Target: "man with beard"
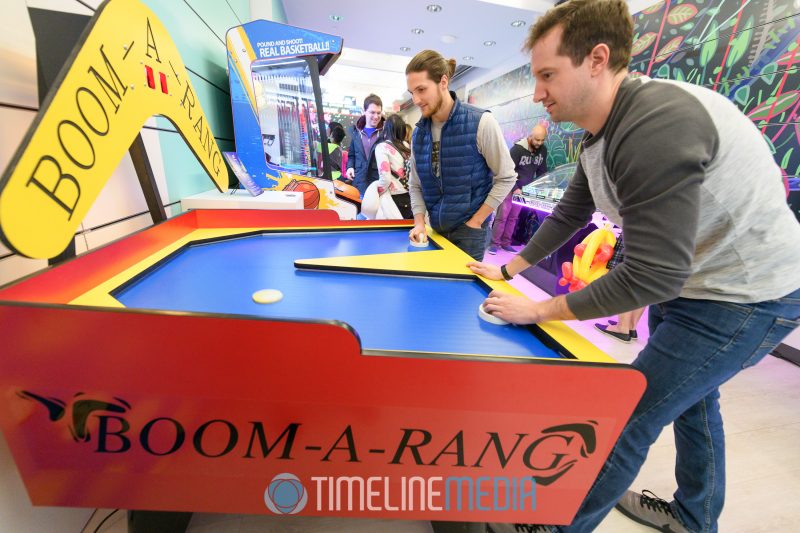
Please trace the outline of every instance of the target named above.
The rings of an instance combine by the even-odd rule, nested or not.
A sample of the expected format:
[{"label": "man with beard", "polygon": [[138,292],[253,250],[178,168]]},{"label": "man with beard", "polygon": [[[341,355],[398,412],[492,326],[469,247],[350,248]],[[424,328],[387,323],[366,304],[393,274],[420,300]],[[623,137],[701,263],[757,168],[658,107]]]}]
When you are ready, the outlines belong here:
[{"label": "man with beard", "polygon": [[[537,19],[524,46],[531,54],[531,68],[535,79],[534,102],[541,102],[553,121],[571,121],[585,130],[576,172],[552,214],[546,218],[524,250],[503,267],[473,262],[472,271],[490,279],[507,279],[550,254],[588,223],[597,208],[624,231],[626,257],[611,271],[579,291],[540,302],[494,291],[483,305],[487,311],[514,324],[529,324],[553,320],[588,319],[616,314],[649,305],[649,340],[632,365],[648,379],[646,390],[570,526],[539,527],[539,531],[592,532],[615,504],[628,518],[663,532],[716,532],[725,496],[725,440],[719,402],[721,385],[768,355],[800,322],[800,226],[786,203],[781,171],[759,130],[729,99],[706,88],[682,82],[628,77],[634,25],[625,0],[570,0]],[[654,442],[667,425],[673,424],[676,452],[676,490],[671,501],[629,490]],[[490,525],[495,533],[510,530],[502,525]]]},{"label": "man with beard", "polygon": [[486,246],[488,231],[488,218],[512,190],[516,181],[514,166],[498,123],[490,112],[459,101],[454,92],[449,91],[449,81],[455,70],[455,60],[445,60],[438,52],[427,50],[418,53],[406,67],[407,87],[422,114],[412,137],[411,175],[408,184],[415,225],[409,234],[412,239],[422,241],[426,239],[425,214],[427,210],[432,228],[445,237],[476,260],[481,260]]}]

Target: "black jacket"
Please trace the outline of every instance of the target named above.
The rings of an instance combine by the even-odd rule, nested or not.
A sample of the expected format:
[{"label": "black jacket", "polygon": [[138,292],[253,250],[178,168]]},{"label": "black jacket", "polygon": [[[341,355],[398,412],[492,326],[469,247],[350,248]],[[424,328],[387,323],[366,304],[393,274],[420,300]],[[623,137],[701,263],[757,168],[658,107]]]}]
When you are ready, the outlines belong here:
[{"label": "black jacket", "polygon": [[516,142],[509,152],[514,163],[518,178],[515,188],[520,188],[531,183],[537,177],[541,176],[547,172],[547,149],[543,143],[534,153],[530,151],[529,144],[526,137]]},{"label": "black jacket", "polygon": [[[378,179],[377,166],[373,164],[370,168],[370,161],[374,159],[374,147],[379,141],[377,140],[373,143],[370,152],[366,153],[363,140],[366,136],[363,130],[367,121],[363,115],[358,120],[355,125],[350,128],[349,133],[351,137],[351,143],[349,148],[348,157],[347,168],[353,168],[355,171],[353,186],[357,188],[362,195],[370,183]],[[383,127],[385,121],[382,117],[375,134],[379,136]]]}]

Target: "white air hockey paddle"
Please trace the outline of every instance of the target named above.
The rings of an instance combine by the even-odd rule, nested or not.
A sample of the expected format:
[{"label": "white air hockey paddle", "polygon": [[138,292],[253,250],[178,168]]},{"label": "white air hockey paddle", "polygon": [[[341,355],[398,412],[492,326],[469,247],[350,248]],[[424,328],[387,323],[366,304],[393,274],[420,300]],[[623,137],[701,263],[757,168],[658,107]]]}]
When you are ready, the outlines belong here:
[{"label": "white air hockey paddle", "polygon": [[478,313],[480,318],[485,321],[497,325],[508,325],[508,322],[486,311],[483,306],[483,303],[481,303],[478,309]]}]

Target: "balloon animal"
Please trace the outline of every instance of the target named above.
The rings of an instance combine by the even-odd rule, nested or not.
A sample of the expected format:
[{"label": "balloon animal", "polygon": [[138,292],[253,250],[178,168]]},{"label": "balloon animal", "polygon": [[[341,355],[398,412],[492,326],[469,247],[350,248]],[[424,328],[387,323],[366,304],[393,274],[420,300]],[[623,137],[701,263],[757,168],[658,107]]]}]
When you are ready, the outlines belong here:
[{"label": "balloon animal", "polygon": [[614,247],[616,243],[616,238],[608,225],[593,231],[579,244],[574,247],[574,257],[572,262],[563,262],[562,267],[563,277],[559,279],[559,285],[564,286],[569,285],[569,292],[573,292],[583,288],[608,272],[606,267],[608,260],[612,257]]}]

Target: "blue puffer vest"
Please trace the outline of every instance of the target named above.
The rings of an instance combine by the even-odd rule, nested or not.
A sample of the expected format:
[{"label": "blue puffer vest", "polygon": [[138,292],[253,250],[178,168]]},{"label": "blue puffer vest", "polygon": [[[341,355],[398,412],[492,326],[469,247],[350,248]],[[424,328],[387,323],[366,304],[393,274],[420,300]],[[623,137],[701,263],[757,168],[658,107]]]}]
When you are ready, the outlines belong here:
[{"label": "blue puffer vest", "polygon": [[432,148],[431,119],[423,118],[417,123],[412,140],[415,166],[422,186],[424,200],[430,217],[431,226],[438,232],[449,231],[469,220],[485,201],[493,184],[493,175],[477,146],[477,131],[482,114],[487,111],[459,101],[454,93],[450,91],[455,103],[448,119],[442,127],[439,156],[441,177],[434,176],[432,169]]}]

